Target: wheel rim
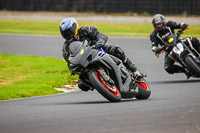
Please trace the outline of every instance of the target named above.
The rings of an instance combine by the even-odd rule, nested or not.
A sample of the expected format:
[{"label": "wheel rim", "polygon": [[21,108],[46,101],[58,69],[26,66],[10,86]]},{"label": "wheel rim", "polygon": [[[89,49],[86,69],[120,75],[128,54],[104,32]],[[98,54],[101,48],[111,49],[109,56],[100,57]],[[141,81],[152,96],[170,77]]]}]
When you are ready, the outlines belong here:
[{"label": "wheel rim", "polygon": [[96,72],[96,76],[103,86],[110,92],[116,96],[119,96],[119,92],[115,85],[112,87],[107,85],[107,83],[103,80],[101,78],[101,74],[98,72]]},{"label": "wheel rim", "polygon": [[148,86],[146,82],[137,82],[137,84],[143,88],[143,89],[148,90]]}]

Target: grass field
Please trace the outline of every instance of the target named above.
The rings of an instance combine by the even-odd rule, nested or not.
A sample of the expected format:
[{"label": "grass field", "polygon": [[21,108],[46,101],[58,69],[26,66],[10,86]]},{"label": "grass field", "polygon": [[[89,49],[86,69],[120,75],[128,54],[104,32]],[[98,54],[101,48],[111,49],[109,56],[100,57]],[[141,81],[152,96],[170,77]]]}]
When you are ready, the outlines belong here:
[{"label": "grass field", "polygon": [[60,93],[53,88],[60,87],[62,87],[67,84],[74,84],[71,79],[77,79],[77,76],[70,76],[70,74],[67,67],[67,63],[63,60],[49,57],[40,57],[26,56],[14,55],[4,54],[0,54],[0,100],[12,99],[19,98],[44,95]]},{"label": "grass field", "polygon": [[[0,33],[6,33],[25,34],[31,34],[50,35],[60,35],[58,25],[59,27],[59,21],[41,21],[17,20],[0,20]],[[125,23],[121,23],[101,22],[86,22],[80,21],[79,23],[80,27],[90,25],[94,26],[101,32],[109,36],[144,36],[148,37],[153,30],[152,24],[146,24],[148,23],[143,24]],[[196,37],[200,38],[200,25],[190,25],[191,29],[187,31],[183,34],[183,37],[190,36]]]}]

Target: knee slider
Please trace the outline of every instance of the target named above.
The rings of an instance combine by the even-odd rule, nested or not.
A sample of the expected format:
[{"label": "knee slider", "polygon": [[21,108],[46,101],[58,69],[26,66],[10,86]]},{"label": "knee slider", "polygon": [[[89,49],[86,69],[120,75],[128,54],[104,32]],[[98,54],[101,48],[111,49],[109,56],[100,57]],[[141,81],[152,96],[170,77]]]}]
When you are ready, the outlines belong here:
[{"label": "knee slider", "polygon": [[78,83],[78,89],[79,87],[82,91],[86,91],[90,90],[90,87],[89,87],[83,83],[83,82],[79,80]]},{"label": "knee slider", "polygon": [[172,66],[165,66],[164,69],[170,74],[174,74],[174,72]]},{"label": "knee slider", "polygon": [[117,46],[115,49],[115,52],[118,58],[123,59],[126,57],[124,52],[121,48]]}]

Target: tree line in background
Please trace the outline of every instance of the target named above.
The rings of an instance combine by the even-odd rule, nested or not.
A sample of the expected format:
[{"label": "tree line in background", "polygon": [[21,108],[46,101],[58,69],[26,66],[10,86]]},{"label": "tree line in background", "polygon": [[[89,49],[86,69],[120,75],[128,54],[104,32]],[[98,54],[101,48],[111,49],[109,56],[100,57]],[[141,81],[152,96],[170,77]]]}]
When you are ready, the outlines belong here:
[{"label": "tree line in background", "polygon": [[129,13],[150,14],[154,14],[158,13],[172,15],[180,14],[195,15],[200,15],[200,0],[99,0],[101,1],[95,0],[0,0],[0,10],[22,11],[51,11],[82,12],[86,12],[107,13]]}]

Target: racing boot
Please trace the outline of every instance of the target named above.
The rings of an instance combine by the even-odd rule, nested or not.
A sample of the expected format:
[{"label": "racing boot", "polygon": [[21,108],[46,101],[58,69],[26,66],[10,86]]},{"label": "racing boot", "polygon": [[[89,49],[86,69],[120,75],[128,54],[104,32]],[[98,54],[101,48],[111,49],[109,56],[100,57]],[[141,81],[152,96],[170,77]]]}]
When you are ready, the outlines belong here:
[{"label": "racing boot", "polygon": [[135,65],[126,57],[127,58],[123,59],[123,63],[126,67],[127,69],[134,73],[137,69]]},{"label": "racing boot", "polygon": [[127,69],[133,73],[133,77],[137,80],[139,81],[142,77],[142,74],[138,71],[136,66],[126,57],[123,61],[123,62]]}]

